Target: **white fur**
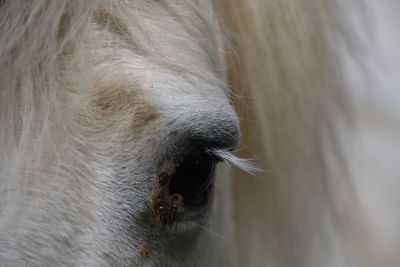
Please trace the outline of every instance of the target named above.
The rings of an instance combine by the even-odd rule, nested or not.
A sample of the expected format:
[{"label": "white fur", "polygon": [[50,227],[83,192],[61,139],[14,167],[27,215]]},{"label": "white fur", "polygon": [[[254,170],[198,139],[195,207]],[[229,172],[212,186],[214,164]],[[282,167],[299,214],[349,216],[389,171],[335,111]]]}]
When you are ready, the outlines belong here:
[{"label": "white fur", "polygon": [[[280,0],[162,1],[7,0],[0,3],[0,266],[344,266],[396,266],[399,260],[396,250],[399,244],[398,217],[398,111],[399,95],[397,29],[399,6],[394,0],[372,1]],[[183,149],[176,144],[192,131],[214,137],[238,138],[230,130],[238,125],[238,119],[228,96],[230,89],[241,90],[235,100],[241,117],[246,145],[242,151],[254,151],[244,156],[256,159],[262,171],[224,149],[212,149],[207,152],[262,179],[254,179],[237,171],[232,181],[228,169],[222,164],[218,165],[214,196],[208,216],[198,220],[179,223],[175,229],[164,229],[149,223],[144,215],[152,200],[158,166],[175,150]],[[240,96],[250,104],[241,111]],[[142,248],[150,251],[148,256],[140,255]]]},{"label": "white fur", "polygon": [[[0,39],[2,67],[0,73],[1,86],[0,111],[1,116],[0,205],[0,262],[7,265],[50,266],[101,266],[105,265],[124,266],[188,266],[225,261],[224,251],[218,251],[218,247],[207,245],[220,243],[220,238],[202,229],[208,228],[206,220],[175,226],[179,228],[171,231],[147,223],[145,216],[156,182],[155,169],[169,152],[168,144],[180,140],[169,140],[171,133],[186,128],[204,131],[217,120],[223,119],[228,124],[237,125],[237,118],[227,96],[223,60],[217,24],[207,3],[168,3],[153,1],[80,1],[4,1],[1,7]],[[221,193],[228,190],[230,182],[218,177],[220,187]],[[149,257],[140,255],[141,249],[149,249]],[[225,206],[219,214],[230,213]]]}]

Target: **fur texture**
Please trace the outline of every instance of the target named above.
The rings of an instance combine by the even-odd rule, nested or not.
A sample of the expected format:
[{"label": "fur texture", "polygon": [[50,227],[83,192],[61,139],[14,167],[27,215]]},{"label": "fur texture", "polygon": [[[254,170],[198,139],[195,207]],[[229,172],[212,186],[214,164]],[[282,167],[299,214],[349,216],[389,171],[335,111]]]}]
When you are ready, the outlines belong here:
[{"label": "fur texture", "polygon": [[[395,249],[399,243],[395,224],[399,219],[392,205],[396,200],[380,201],[387,191],[394,198],[398,190],[395,154],[387,154],[391,147],[399,147],[396,137],[396,90],[389,90],[399,84],[396,74],[385,76],[391,85],[382,82],[382,73],[375,73],[376,59],[386,50],[388,54],[379,62],[392,71],[398,63],[389,59],[396,49],[382,45],[389,36],[396,41],[399,36],[390,26],[399,4],[386,0],[375,3],[370,0],[341,2],[324,0],[241,0],[195,1],[39,0],[35,1],[7,0],[0,4],[0,265],[13,266],[349,266],[395,266],[399,260]],[[190,151],[193,140],[216,142],[224,147],[206,151],[231,164],[257,175],[259,179],[249,177],[236,168],[232,181],[225,164],[218,164],[213,199],[201,217],[180,222],[169,229],[150,222],[147,215],[157,183],[156,171],[165,160]],[[255,158],[262,171],[231,154],[230,150],[239,139],[238,118],[232,106],[229,92],[233,98],[242,121],[243,143],[240,156]],[[371,104],[369,92],[377,87],[388,89],[374,93],[374,99],[383,100]],[[378,150],[386,165],[375,158],[367,159],[362,155],[373,155]],[[380,183],[376,178],[387,170],[392,170]],[[383,188],[377,192],[372,189],[377,185]]]},{"label": "fur texture", "polygon": [[[151,203],[152,193],[157,182],[155,174],[162,161],[189,148],[191,138],[216,140],[221,143],[238,138],[238,121],[227,95],[218,29],[210,4],[146,1],[3,1],[1,8],[1,113],[1,177],[0,258],[2,263],[11,265],[68,266],[144,266],[190,266],[208,263],[217,264],[223,257],[223,252],[205,244],[215,243],[213,234],[203,230],[208,227],[205,220],[182,222],[169,230],[148,222],[146,212]],[[229,190],[229,185],[218,177],[223,191]],[[147,257],[140,254],[143,249],[150,252]],[[219,214],[227,213],[214,207]]]}]

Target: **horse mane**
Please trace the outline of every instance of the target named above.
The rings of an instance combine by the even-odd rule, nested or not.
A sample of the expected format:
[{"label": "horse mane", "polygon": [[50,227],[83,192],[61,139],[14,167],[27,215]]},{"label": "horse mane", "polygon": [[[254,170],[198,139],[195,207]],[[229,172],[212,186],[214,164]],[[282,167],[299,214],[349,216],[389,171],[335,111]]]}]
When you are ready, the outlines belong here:
[{"label": "horse mane", "polygon": [[218,2],[227,38],[231,41],[228,46],[229,81],[236,95],[235,102],[241,121],[243,146],[239,155],[246,158],[254,158],[258,166],[266,171],[252,175],[239,171],[234,173],[233,196],[235,235],[238,246],[235,261],[241,266],[354,266],[394,266],[394,255],[377,244],[382,241],[379,231],[370,224],[358,194],[359,186],[349,172],[351,157],[347,146],[355,141],[352,136],[355,132],[354,104],[351,93],[356,87],[346,75],[343,55],[360,69],[360,78],[368,75],[365,67],[367,59],[363,59],[366,47],[362,34],[369,31],[367,19],[368,15],[367,7],[361,1],[348,1],[344,4],[334,1],[313,0],[309,1],[296,0],[274,1],[252,0],[246,1],[226,0]]},{"label": "horse mane", "polygon": [[[26,184],[18,178],[32,175],[22,172],[29,167],[40,166],[41,162],[46,160],[46,149],[53,146],[55,141],[50,133],[55,125],[50,125],[50,121],[58,121],[62,118],[63,98],[68,93],[64,90],[67,86],[60,80],[65,78],[63,72],[66,66],[59,59],[67,46],[74,46],[84,37],[87,27],[88,19],[91,15],[93,7],[88,4],[79,4],[73,1],[67,1],[60,3],[53,1],[26,2],[22,1],[1,1],[2,15],[0,19],[0,30],[2,34],[0,38],[0,59],[2,66],[0,73],[1,86],[0,91],[0,129],[0,188],[1,192],[10,196],[1,198],[2,204],[10,210],[16,208],[11,200],[16,199],[15,188]],[[81,55],[74,55],[69,64],[73,65]],[[8,214],[5,210],[3,214]]]}]

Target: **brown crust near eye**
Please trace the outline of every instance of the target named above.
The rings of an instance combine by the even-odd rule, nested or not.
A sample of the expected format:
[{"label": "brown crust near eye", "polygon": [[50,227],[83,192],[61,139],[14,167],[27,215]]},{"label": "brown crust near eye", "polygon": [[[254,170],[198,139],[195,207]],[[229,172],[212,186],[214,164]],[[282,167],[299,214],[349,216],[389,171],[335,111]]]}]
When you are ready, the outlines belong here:
[{"label": "brown crust near eye", "polygon": [[184,211],[184,202],[183,197],[179,194],[170,194],[169,190],[169,186],[171,178],[176,169],[176,165],[172,161],[166,160],[160,167],[157,171],[156,175],[158,184],[157,184],[149,214],[150,220],[155,223],[161,223],[164,225],[172,225],[176,220],[179,214]]},{"label": "brown crust near eye", "polygon": [[162,173],[166,173],[170,176],[174,173],[176,169],[176,165],[171,161],[170,160],[165,160],[157,171],[157,176],[158,176]]},{"label": "brown crust near eye", "polygon": [[144,248],[143,247],[140,251],[140,255],[145,257],[149,256],[150,251],[148,249]]}]

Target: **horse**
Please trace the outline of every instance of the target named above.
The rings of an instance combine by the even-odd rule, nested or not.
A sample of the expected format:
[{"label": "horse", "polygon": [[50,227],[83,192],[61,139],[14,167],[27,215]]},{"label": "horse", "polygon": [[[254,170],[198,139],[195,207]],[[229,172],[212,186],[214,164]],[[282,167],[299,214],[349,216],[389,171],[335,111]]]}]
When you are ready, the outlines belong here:
[{"label": "horse", "polygon": [[399,218],[393,205],[397,200],[396,161],[397,105],[396,47],[387,44],[400,40],[395,28],[397,4],[393,1],[352,0],[347,2],[320,0],[205,0],[201,1],[137,0],[42,0],[38,1],[4,0],[0,2],[0,224],[0,266],[395,266],[399,259],[395,249],[399,243],[396,228]]}]

